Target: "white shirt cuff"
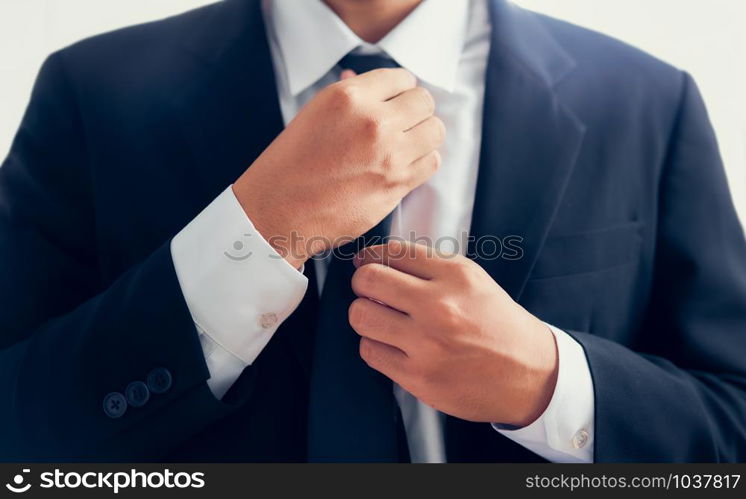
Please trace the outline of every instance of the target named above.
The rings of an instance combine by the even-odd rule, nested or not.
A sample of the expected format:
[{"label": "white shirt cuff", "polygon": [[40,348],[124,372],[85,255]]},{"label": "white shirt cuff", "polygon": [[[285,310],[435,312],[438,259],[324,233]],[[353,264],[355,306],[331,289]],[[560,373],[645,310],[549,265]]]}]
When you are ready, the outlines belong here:
[{"label": "white shirt cuff", "polygon": [[559,362],[558,378],[553,396],[544,413],[530,425],[520,429],[506,429],[502,426],[493,424],[494,428],[503,435],[533,452],[552,462],[561,463],[593,463],[594,454],[594,416],[595,404],[592,378],[583,347],[567,333],[549,325],[556,338]]},{"label": "white shirt cuff", "polygon": [[181,289],[200,336],[211,378],[208,384],[219,399],[239,376],[244,368],[254,362],[283,321],[287,319],[301,302],[308,286],[307,278],[280,256],[256,230],[233,193],[232,188],[228,187],[171,241],[171,251],[174,265]]}]

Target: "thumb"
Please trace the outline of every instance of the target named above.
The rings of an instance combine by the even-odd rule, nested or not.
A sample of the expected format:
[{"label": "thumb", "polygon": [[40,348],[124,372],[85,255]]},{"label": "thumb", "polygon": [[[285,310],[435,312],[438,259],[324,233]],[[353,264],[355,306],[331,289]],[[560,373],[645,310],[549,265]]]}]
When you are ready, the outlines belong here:
[{"label": "thumb", "polygon": [[340,78],[340,80],[346,80],[354,77],[358,75],[354,72],[355,71],[348,69],[346,69],[342,71]]}]

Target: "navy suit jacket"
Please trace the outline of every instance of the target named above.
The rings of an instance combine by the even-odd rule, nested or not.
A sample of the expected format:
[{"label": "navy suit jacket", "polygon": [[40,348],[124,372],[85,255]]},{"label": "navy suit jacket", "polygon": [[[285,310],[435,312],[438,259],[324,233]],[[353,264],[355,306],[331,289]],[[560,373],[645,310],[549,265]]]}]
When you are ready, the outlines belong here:
[{"label": "navy suit jacket", "polygon": [[[3,460],[305,461],[313,322],[319,307],[313,283],[304,302],[222,400],[215,399],[206,383],[209,375],[191,316],[180,290],[169,250],[170,239],[243,172],[283,128],[268,45],[258,0],[228,0],[175,17],[94,37],[51,55],[42,68],[26,113],[0,176],[0,453]],[[746,243],[733,207],[713,132],[696,86],[685,73],[608,37],[492,0],[493,39],[487,79],[483,146],[472,235],[523,237],[521,260],[475,258],[511,295],[536,316],[571,333],[586,351],[595,387],[595,457],[597,461],[743,461],[746,454]],[[448,417],[445,427],[449,461],[533,461],[542,459],[498,434],[489,426]],[[103,412],[103,398],[158,368],[168,369],[172,379],[142,407],[130,407],[121,418],[112,419]]]}]

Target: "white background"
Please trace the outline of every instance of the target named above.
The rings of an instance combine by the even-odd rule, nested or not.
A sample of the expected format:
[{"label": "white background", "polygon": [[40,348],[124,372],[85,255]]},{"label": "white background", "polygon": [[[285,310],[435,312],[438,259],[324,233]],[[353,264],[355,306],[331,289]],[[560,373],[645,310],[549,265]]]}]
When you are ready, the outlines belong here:
[{"label": "white background", "polygon": [[[734,198],[742,220],[746,220],[746,0],[515,0],[521,5],[607,33],[637,46],[693,74],[705,97],[720,143]],[[211,0],[0,0],[0,156],[5,156],[27,103],[36,73],[47,54],[82,38],[119,27],[158,18],[209,3]]]}]

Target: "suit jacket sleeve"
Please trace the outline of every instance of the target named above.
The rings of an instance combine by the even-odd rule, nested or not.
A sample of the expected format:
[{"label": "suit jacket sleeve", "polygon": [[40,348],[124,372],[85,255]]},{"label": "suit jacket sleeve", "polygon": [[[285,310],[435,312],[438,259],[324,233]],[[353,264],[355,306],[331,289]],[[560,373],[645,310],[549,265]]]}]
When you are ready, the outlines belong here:
[{"label": "suit jacket sleeve", "polygon": [[680,106],[660,184],[653,288],[645,323],[639,332],[637,352],[601,338],[584,333],[572,333],[585,348],[594,381],[596,410],[595,441],[595,461],[744,461],[746,457],[746,270],[746,246],[742,229],[733,206],[715,138],[703,102],[693,81],[684,73]]},{"label": "suit jacket sleeve", "polygon": [[[209,375],[195,328],[175,274],[168,242],[112,283],[102,284],[97,269],[95,232],[96,223],[90,175],[86,167],[86,146],[73,88],[66,81],[63,52],[51,56],[41,70],[29,107],[0,174],[0,339],[0,460],[43,460],[67,458],[108,459],[147,459],[161,457],[171,446],[231,411],[233,405],[216,400],[205,383]],[[144,380],[154,368],[167,368],[174,379],[168,392],[151,396],[145,407],[130,407],[122,417],[111,419],[103,411],[103,399],[109,392],[123,392],[130,381]]]}]

